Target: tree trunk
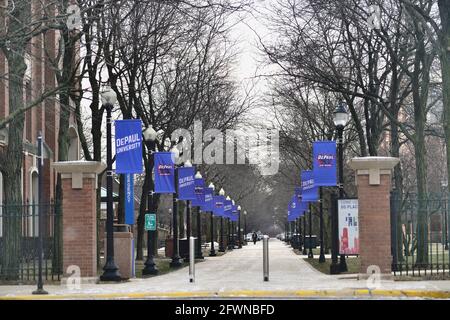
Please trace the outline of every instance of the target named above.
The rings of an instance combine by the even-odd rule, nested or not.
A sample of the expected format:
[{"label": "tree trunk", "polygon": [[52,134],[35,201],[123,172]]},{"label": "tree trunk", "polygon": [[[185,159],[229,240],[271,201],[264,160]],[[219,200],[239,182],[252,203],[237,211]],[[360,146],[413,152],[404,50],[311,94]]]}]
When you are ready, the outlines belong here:
[{"label": "tree trunk", "polygon": [[[400,158],[400,148],[399,133],[399,129],[397,124],[393,122],[390,123],[391,131],[391,153],[392,157]],[[402,233],[403,235],[402,226],[402,221],[400,212],[398,212],[396,217],[397,223],[397,241],[396,245],[397,251],[397,257],[398,261],[403,261],[403,249]],[[401,164],[394,167],[394,187],[397,192],[399,196],[397,201],[401,201],[403,198],[403,176],[401,166]],[[397,112],[392,114],[397,120],[398,114],[398,107]]]},{"label": "tree trunk", "polygon": [[425,136],[426,108],[428,96],[429,78],[429,68],[427,62],[428,58],[425,50],[424,35],[420,28],[416,26],[416,44],[417,46],[415,56],[413,77],[412,78],[412,89],[414,109],[415,136],[414,143],[416,169],[417,189],[417,228],[416,232],[417,246],[417,251],[416,264],[426,264],[428,261],[428,225],[427,220],[428,216],[427,211],[427,170],[426,157]]},{"label": "tree trunk", "polygon": [[[68,154],[70,139],[68,134],[70,113],[70,97],[73,86],[75,47],[74,40],[70,35],[68,30],[64,30],[62,33],[64,44],[64,49],[61,74],[57,76],[59,86],[63,87],[59,93],[59,119],[58,142],[58,161],[68,161]],[[58,172],[55,190],[55,213],[59,218],[59,222],[56,228],[55,237],[58,237],[58,241],[61,245],[58,249],[58,254],[62,258],[62,223],[63,209],[62,211],[63,196],[61,174]],[[56,259],[55,261],[62,264],[62,259]]]},{"label": "tree trunk", "polygon": [[[3,174],[4,188],[5,197],[4,200],[5,207],[3,225],[3,244],[1,278],[8,280],[17,280],[19,276],[21,230],[22,198],[21,173],[23,161],[23,144],[24,114],[22,113],[15,117],[10,124],[8,128],[8,145],[1,154],[0,168]],[[26,25],[31,15],[31,3],[24,1],[15,4],[10,13],[12,18],[8,20],[8,33],[17,35],[10,40],[9,48],[4,50],[5,55],[7,59],[9,72],[8,76],[9,108],[10,114],[24,107],[24,99],[23,84],[25,72],[27,68],[24,57],[24,51],[26,47],[27,41],[19,35],[27,31]]]},{"label": "tree trunk", "polygon": [[[447,0],[439,0],[438,3],[441,22],[441,32],[439,36],[440,44],[440,58],[442,81],[443,107],[443,124],[445,139],[447,163],[447,178],[450,182],[450,4]],[[450,194],[450,183],[448,185],[448,191]]]},{"label": "tree trunk", "polygon": [[[24,115],[22,114],[14,118],[9,127],[8,134],[8,145],[3,156],[1,166],[3,175],[4,187],[4,203],[6,209],[4,213],[3,232],[4,236],[3,241],[4,248],[2,254],[2,279],[17,280],[19,275],[21,230],[22,199],[21,172],[23,161],[23,145]],[[26,68],[25,62],[23,58],[23,53],[11,53],[8,58],[9,75],[10,79],[9,84],[9,104],[11,112],[23,107],[23,79]]]}]

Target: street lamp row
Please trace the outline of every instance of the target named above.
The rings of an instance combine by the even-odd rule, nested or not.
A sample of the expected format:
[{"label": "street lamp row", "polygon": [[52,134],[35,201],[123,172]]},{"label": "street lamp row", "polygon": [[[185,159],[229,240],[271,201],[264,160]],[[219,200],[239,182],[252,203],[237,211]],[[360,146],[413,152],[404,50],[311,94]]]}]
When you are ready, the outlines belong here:
[{"label": "street lamp row", "polygon": [[[344,179],[343,168],[344,164],[343,153],[343,133],[345,128],[349,121],[350,116],[347,111],[346,105],[341,99],[333,113],[333,120],[337,134],[338,160],[338,198],[332,193],[332,203],[333,207],[331,219],[332,249],[332,262],[330,268],[330,273],[335,274],[347,271],[347,267],[344,254],[341,254],[339,263],[338,264],[339,246],[338,213],[337,206],[337,200],[345,198],[344,187]],[[294,225],[292,228],[292,222],[286,223],[286,230],[285,241],[290,242],[293,246],[293,233],[301,234],[303,230],[303,249],[301,246],[297,249],[301,250],[303,255],[308,254],[308,258],[313,258],[311,233],[312,235],[312,228],[311,205],[309,208],[309,251],[306,250],[306,214],[303,218],[303,227],[301,228],[300,218],[293,221]],[[319,187],[320,198],[319,207],[320,229],[320,248],[319,263],[325,262],[324,247],[324,234],[323,230],[324,226],[323,217],[323,196],[322,187]],[[298,243],[301,243],[300,238]]]},{"label": "street lamp row", "polygon": [[[116,93],[109,87],[104,87],[101,93],[102,105],[106,112],[107,134],[107,150],[106,154],[107,162],[107,190],[106,251],[106,260],[100,280],[105,281],[121,281],[121,276],[118,268],[114,260],[114,228],[113,191],[112,146],[111,142],[112,138],[112,113],[113,107],[117,100]],[[172,215],[173,253],[170,267],[178,267],[182,265],[182,260],[179,254],[178,235],[178,223],[177,219],[178,205],[178,191],[176,182],[173,198]],[[154,260],[155,254],[156,231],[150,229],[147,233],[147,257],[143,271],[143,275],[154,275],[159,273]],[[152,168],[154,161],[154,155],[159,133],[150,125],[142,132],[147,151],[147,156],[149,164],[148,168]],[[176,168],[182,166],[193,167],[189,160],[181,164],[181,155],[177,146],[181,141],[172,140],[173,146],[170,151],[174,154],[175,164],[175,181],[177,181],[177,172]],[[155,212],[154,189],[154,183],[151,178],[150,182],[147,200],[147,212]],[[197,216],[198,258],[202,258],[201,251],[201,227],[200,208],[197,209]],[[214,239],[214,216],[211,211],[211,245],[210,256],[215,256]],[[241,222],[241,207],[238,206],[238,225],[239,248],[242,248],[242,243],[240,226]],[[220,240],[219,251],[225,251],[223,240],[223,217],[221,217]],[[187,218],[189,226],[187,233],[188,237],[190,236],[190,205],[188,202],[187,211]],[[202,178],[200,172],[196,173],[195,178]],[[219,195],[225,195],[223,188],[219,191]],[[212,183],[208,186],[214,190],[214,186]]]}]

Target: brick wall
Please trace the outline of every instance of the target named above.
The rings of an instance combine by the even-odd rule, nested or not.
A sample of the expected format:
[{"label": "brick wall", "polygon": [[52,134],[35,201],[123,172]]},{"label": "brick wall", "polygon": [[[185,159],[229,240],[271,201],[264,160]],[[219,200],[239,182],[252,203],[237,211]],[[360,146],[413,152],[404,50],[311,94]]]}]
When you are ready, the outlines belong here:
[{"label": "brick wall", "polygon": [[96,244],[96,215],[95,204],[96,200],[95,195],[95,179],[91,178],[83,178],[83,189],[72,189],[72,179],[63,179],[62,181],[64,198],[63,203],[64,212],[63,217],[63,267],[65,272],[68,266],[73,265],[79,266],[81,271],[81,277],[97,277]]},{"label": "brick wall", "polygon": [[380,185],[369,185],[369,175],[357,175],[357,181],[359,204],[359,226],[360,248],[361,266],[360,273],[366,273],[369,266],[374,265],[379,266],[381,273],[391,273],[391,264],[392,260],[391,256],[390,221],[390,200],[389,200],[391,181],[390,175],[382,174],[380,177]]}]

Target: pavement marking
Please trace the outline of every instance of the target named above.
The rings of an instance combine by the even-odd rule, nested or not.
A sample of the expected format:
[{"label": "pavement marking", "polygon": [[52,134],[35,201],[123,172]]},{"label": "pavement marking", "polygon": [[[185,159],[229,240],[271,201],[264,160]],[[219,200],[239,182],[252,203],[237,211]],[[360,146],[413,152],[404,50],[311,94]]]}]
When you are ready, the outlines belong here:
[{"label": "pavement marking", "polygon": [[238,298],[259,298],[263,297],[288,298],[296,297],[301,298],[333,298],[331,297],[350,298],[354,297],[361,298],[367,298],[376,297],[380,298],[387,297],[423,298],[444,299],[450,299],[450,291],[407,290],[384,290],[352,289],[346,290],[308,290],[282,291],[246,290],[216,292],[205,291],[183,292],[151,292],[129,293],[88,294],[41,295],[28,295],[6,296],[1,296],[0,300],[48,300],[71,299],[134,299],[157,298]]}]

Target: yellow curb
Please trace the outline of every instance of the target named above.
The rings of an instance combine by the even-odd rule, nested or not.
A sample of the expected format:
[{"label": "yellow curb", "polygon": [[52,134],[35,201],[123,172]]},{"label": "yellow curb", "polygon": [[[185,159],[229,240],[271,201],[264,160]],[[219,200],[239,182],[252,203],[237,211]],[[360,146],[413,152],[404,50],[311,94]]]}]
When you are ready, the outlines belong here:
[{"label": "yellow curb", "polygon": [[134,298],[136,299],[150,297],[161,298],[165,297],[170,298],[195,297],[210,297],[214,295],[210,292],[142,292],[140,293],[121,293],[99,294],[74,294],[64,295],[66,294],[58,295],[33,295],[11,296],[0,296],[0,300],[44,300],[67,299],[103,299],[126,298]]},{"label": "yellow curb", "polygon": [[422,297],[440,299],[450,299],[450,292],[448,291],[435,291],[415,290],[402,290],[402,292],[405,296],[412,297]]},{"label": "yellow curb", "polygon": [[184,292],[150,292],[128,293],[90,294],[40,295],[0,296],[0,300],[47,300],[70,299],[118,299],[122,298],[127,299],[160,298],[205,298],[218,297],[222,298],[243,297],[298,297],[307,298],[320,297],[324,298],[329,297],[412,297],[422,298],[450,299],[450,291],[405,290],[382,290],[378,289],[374,290],[362,289],[345,289],[343,290],[298,290],[294,291],[244,290],[217,292],[204,291]]},{"label": "yellow curb", "polygon": [[398,297],[403,295],[403,292],[400,290],[386,290],[377,289],[370,291],[370,294],[374,296],[396,296]]}]

